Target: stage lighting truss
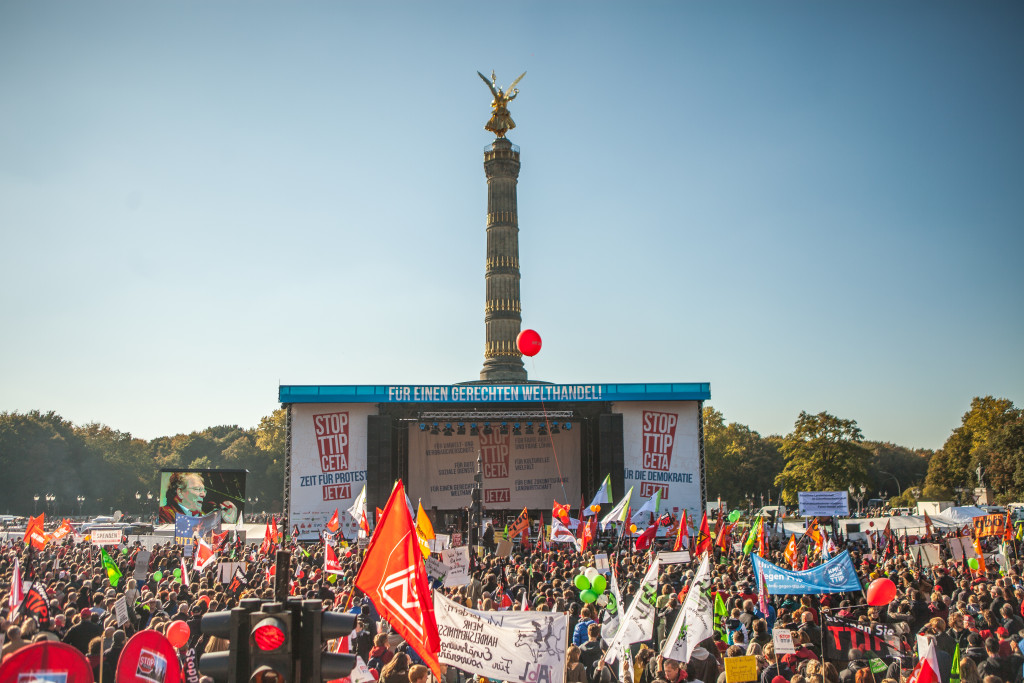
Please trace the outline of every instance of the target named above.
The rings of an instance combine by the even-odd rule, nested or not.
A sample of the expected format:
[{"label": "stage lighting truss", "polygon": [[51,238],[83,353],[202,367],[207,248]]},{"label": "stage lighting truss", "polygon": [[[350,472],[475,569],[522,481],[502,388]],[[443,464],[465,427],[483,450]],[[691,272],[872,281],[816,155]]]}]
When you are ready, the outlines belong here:
[{"label": "stage lighting truss", "polygon": [[[490,435],[496,430],[503,435],[511,434],[519,436],[523,434],[545,436],[571,430],[573,423],[565,420],[573,418],[573,411],[550,411],[546,413],[526,411],[485,412],[477,411],[450,411],[446,412],[423,412],[418,415],[418,425],[419,431],[437,435],[442,433],[446,436],[458,435],[465,436],[468,421],[469,436]],[[441,428],[441,420],[445,421]]]}]

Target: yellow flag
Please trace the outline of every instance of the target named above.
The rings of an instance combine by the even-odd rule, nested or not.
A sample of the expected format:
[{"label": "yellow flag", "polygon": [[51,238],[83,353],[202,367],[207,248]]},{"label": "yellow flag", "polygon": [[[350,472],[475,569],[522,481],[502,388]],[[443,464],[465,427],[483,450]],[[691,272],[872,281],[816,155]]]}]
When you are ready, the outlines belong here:
[{"label": "yellow flag", "polygon": [[430,549],[428,541],[435,538],[435,534],[431,523],[420,502],[418,509],[416,523],[416,530],[421,551],[426,559],[430,554]]}]

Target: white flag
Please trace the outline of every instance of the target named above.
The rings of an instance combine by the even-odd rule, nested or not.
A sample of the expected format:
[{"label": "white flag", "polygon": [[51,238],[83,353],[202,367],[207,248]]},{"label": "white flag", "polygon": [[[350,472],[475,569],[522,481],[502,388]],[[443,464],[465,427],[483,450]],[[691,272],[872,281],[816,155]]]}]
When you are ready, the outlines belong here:
[{"label": "white flag", "polygon": [[610,481],[610,473],[602,483],[588,507],[583,511],[582,516],[590,516],[594,515],[590,508],[596,505],[606,504],[610,504],[612,501]]},{"label": "white flag", "polygon": [[619,628],[607,649],[606,660],[611,663],[617,660],[621,646],[652,639],[653,635],[654,624],[656,613],[657,588],[659,567],[659,563],[656,558],[652,563],[629,607],[621,619]]},{"label": "white flag", "polygon": [[714,634],[713,605],[703,590],[710,579],[710,554],[706,553],[692,582],[671,630],[662,648],[662,656],[682,662],[688,662],[692,653],[702,641]]},{"label": "white flag", "polygon": [[633,512],[634,518],[641,513],[647,512],[653,514],[656,518],[660,513],[661,491],[659,488],[653,496],[638,509]]},{"label": "white flag", "polygon": [[624,497],[601,521],[602,528],[606,527],[608,524],[619,521],[626,522],[626,518],[633,490],[632,486]]},{"label": "white flag", "polygon": [[350,507],[346,511],[355,522],[356,527],[360,529],[359,537],[364,537],[365,533],[361,527],[361,523],[366,515],[366,487],[364,483],[363,488]]}]

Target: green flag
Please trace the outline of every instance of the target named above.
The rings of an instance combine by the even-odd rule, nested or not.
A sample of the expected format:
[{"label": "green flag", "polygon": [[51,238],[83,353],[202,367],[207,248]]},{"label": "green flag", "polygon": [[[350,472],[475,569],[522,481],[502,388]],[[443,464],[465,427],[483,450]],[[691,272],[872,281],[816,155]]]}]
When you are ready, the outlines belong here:
[{"label": "green flag", "polygon": [[116,564],[107,553],[106,550],[101,548],[101,555],[102,565],[106,572],[112,587],[116,588],[122,575]]},{"label": "green flag", "polygon": [[950,678],[950,683],[960,683],[961,678],[960,671],[961,654],[959,642],[957,643],[953,657]]},{"label": "green flag", "polygon": [[759,515],[755,520],[751,527],[743,548],[743,553],[748,556],[752,551],[756,542],[758,529],[762,518]]},{"label": "green flag", "polygon": [[719,632],[724,633],[722,625],[725,619],[728,618],[728,611],[720,593],[722,592],[717,592],[715,597],[714,606],[714,620],[716,628],[715,630]]}]

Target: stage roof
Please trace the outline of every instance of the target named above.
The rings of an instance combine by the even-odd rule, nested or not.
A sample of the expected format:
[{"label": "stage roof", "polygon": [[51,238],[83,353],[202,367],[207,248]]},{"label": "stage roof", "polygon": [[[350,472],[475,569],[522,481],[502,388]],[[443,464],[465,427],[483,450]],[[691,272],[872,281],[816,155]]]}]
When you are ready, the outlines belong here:
[{"label": "stage roof", "polygon": [[533,403],[563,401],[570,402],[685,401],[710,400],[710,382],[695,383],[564,384],[517,384],[399,385],[280,385],[279,400],[283,404],[300,403]]}]

